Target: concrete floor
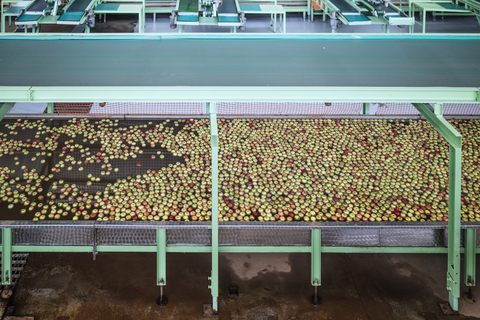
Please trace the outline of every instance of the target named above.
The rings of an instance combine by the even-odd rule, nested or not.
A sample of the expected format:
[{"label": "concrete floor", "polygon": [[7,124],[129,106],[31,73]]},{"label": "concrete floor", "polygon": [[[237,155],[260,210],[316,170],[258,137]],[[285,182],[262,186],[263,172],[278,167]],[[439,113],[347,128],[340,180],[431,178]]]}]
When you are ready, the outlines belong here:
[{"label": "concrete floor", "polygon": [[[306,254],[224,254],[220,256],[220,278],[219,319],[332,319],[336,320],[419,319],[431,320],[448,319],[480,319],[480,302],[469,304],[460,299],[460,316],[444,316],[437,303],[447,300],[448,296],[445,286],[446,272],[446,255],[432,254],[323,254],[322,259],[322,286],[318,289],[323,303],[317,308],[309,303],[314,290],[310,285],[310,256]],[[202,304],[211,302],[210,292],[207,288],[210,269],[210,256],[206,254],[167,254],[167,285],[165,293],[169,301],[167,307],[161,308],[155,304],[159,289],[156,285],[156,263],[154,254],[140,253],[105,253],[97,255],[97,261],[93,261],[90,254],[74,254],[32,253],[14,294],[15,316],[32,316],[41,320],[114,319],[202,319]],[[232,285],[237,285],[241,294],[237,297],[228,297],[228,287]],[[473,294],[480,298],[480,287],[474,287]],[[480,266],[480,255],[476,262]]]}]

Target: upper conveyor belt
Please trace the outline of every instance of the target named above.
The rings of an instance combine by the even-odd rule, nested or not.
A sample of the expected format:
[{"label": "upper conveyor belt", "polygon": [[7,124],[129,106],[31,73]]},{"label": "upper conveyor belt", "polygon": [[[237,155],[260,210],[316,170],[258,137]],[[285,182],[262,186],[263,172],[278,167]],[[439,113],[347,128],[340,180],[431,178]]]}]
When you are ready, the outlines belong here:
[{"label": "upper conveyor belt", "polygon": [[87,8],[93,0],[73,0],[73,1],[67,8],[64,13],[60,16],[59,21],[79,21],[83,16],[84,15]]},{"label": "upper conveyor belt", "polygon": [[349,22],[349,23],[362,22],[360,23],[370,22],[370,20],[364,15],[356,10],[354,7],[344,0],[329,0]]},{"label": "upper conveyor belt", "polygon": [[43,15],[43,11],[47,8],[47,4],[45,0],[34,0],[32,4],[26,8],[25,12],[20,15],[16,20],[20,22],[31,21],[36,21]]},{"label": "upper conveyor belt", "polygon": [[222,3],[222,5],[218,7],[218,13],[221,14],[238,14],[237,7],[235,1],[236,0],[223,0]]},{"label": "upper conveyor belt", "polygon": [[80,37],[66,37],[62,40],[14,40],[0,39],[0,86],[219,86],[223,87],[242,86],[329,86],[344,87],[348,86],[365,87],[480,87],[480,37],[394,37],[372,38],[356,35],[342,39],[331,37],[286,37],[264,38],[228,37],[217,39],[211,37],[171,38],[140,37],[132,40],[110,40],[104,37],[98,40],[87,39]]}]

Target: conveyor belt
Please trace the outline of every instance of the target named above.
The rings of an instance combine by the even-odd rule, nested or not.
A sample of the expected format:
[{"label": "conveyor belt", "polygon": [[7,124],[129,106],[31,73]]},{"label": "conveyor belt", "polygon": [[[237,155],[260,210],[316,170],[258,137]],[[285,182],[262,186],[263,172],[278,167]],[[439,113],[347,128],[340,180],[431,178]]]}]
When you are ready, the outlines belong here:
[{"label": "conveyor belt", "polygon": [[31,6],[26,9],[25,13],[21,14],[16,20],[16,21],[21,22],[32,21],[36,21],[41,17],[42,17],[43,12],[47,7],[47,3],[43,0],[38,0],[33,2]]},{"label": "conveyor belt", "polygon": [[183,13],[198,14],[198,0],[179,0],[179,9],[178,7],[179,14]]},{"label": "conveyor belt", "polygon": [[365,22],[370,22],[370,21],[366,16],[359,12],[352,6],[347,2],[343,0],[329,0],[339,11],[339,13],[343,15],[349,22],[353,24],[358,23],[365,24]]},{"label": "conveyor belt", "polygon": [[[445,37],[433,39],[426,37],[365,38],[358,36],[343,39],[304,37],[271,39],[225,38],[176,38],[117,40],[70,38],[62,40],[0,40],[0,86],[220,86],[224,87],[241,86],[307,86],[432,87],[480,87],[480,40],[469,38]],[[212,52],[216,52],[214,63],[210,63]],[[52,65],[44,61],[56,61]]]},{"label": "conveyor belt", "polygon": [[40,12],[47,8],[47,3],[43,0],[37,0],[25,11],[30,12],[28,11],[36,12]]},{"label": "conveyor belt", "polygon": [[235,2],[235,0],[223,0],[223,4],[218,8],[218,13],[221,14],[238,14],[237,9]]},{"label": "conveyor belt", "polygon": [[358,11],[344,0],[330,0],[331,3],[341,11],[341,13],[358,13]]},{"label": "conveyor belt", "polygon": [[82,18],[85,13],[86,8],[87,8],[92,1],[93,0],[74,0],[73,2],[61,16],[60,15],[59,21],[78,21]]}]

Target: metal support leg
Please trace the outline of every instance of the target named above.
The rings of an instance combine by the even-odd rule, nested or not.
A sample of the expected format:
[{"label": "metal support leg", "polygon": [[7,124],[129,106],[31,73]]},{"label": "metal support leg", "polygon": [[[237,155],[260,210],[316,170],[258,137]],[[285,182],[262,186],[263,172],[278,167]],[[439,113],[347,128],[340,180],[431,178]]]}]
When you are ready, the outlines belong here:
[{"label": "metal support leg", "polygon": [[369,115],[370,113],[370,103],[363,103],[363,107],[362,112],[363,115]]},{"label": "metal support leg", "polygon": [[320,305],[321,301],[318,295],[317,289],[321,284],[321,229],[312,229],[311,232],[311,285],[315,287],[315,292],[311,299],[312,305],[316,306]]},{"label": "metal support leg", "polygon": [[476,229],[466,229],[464,232],[465,259],[465,267],[464,282],[466,286],[470,287],[475,286],[475,281],[476,281],[475,277],[476,259]]},{"label": "metal support leg", "polygon": [[460,219],[461,204],[460,200],[461,194],[461,146],[457,148],[450,145],[449,160],[449,209],[448,238],[448,259],[447,282],[447,289],[450,291],[449,296],[449,302],[452,309],[458,312],[458,299],[460,295]]},{"label": "metal support leg", "polygon": [[4,228],[2,231],[2,285],[11,285],[12,281],[12,273],[11,275],[12,267],[12,229],[8,228]]},{"label": "metal support leg", "polygon": [[158,306],[162,307],[167,305],[168,301],[166,297],[165,297],[163,293],[163,289],[166,284],[166,242],[166,229],[157,229],[157,285],[160,286],[160,293],[159,297],[156,302]]},{"label": "metal support leg", "polygon": [[435,104],[434,108],[428,104],[413,103],[417,109],[447,141],[449,145],[449,193],[448,208],[449,212],[448,221],[448,255],[447,278],[447,289],[449,292],[449,300],[450,306],[454,311],[458,311],[458,299],[460,296],[460,258],[461,216],[461,160],[462,138],[459,132],[443,118],[442,104]]},{"label": "metal support leg", "polygon": [[212,303],[211,308],[204,304],[204,314],[214,315],[218,315],[218,289],[219,285],[218,278],[218,254],[219,250],[218,243],[218,130],[217,126],[216,103],[211,102],[207,104],[207,110],[210,116],[211,141],[212,157],[212,223],[211,227],[212,233],[212,270],[209,279],[211,283],[210,287],[212,296]]},{"label": "metal support leg", "polygon": [[49,114],[53,114],[54,112],[54,103],[48,103],[47,106],[47,113]]},{"label": "metal support leg", "polygon": [[0,109],[0,121],[3,120],[4,117],[10,110],[14,105],[14,103],[4,103],[2,107]]},{"label": "metal support leg", "polygon": [[[0,33],[5,33],[5,18],[3,14],[3,4],[0,4]],[[9,19],[9,27],[11,23],[11,19]]]}]

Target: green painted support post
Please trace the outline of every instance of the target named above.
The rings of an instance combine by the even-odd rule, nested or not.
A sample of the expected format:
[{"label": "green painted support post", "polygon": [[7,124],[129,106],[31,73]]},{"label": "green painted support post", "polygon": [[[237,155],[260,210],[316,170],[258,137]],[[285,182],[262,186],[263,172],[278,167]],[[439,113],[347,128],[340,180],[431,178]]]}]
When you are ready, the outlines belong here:
[{"label": "green painted support post", "polygon": [[464,281],[465,285],[470,287],[475,285],[475,281],[476,281],[475,277],[476,259],[476,229],[466,229],[464,232],[465,262],[465,268]]},{"label": "green painted support post", "polygon": [[370,113],[370,103],[363,103],[363,107],[362,112],[363,115],[369,115]]},{"label": "green painted support post", "polygon": [[54,103],[48,103],[47,106],[47,113],[49,114],[53,114],[54,112]]},{"label": "green painted support post", "polygon": [[219,250],[218,237],[218,130],[217,126],[216,103],[211,102],[207,104],[210,116],[210,117],[212,160],[212,227],[211,225],[212,233],[212,270],[210,279],[211,283],[210,287],[213,301],[212,305],[213,312],[215,315],[218,311],[218,289],[219,285],[218,278],[218,254]]},{"label": "green painted support post", "polygon": [[4,228],[2,231],[2,285],[10,285],[12,282],[12,276],[11,272],[12,270],[12,229],[8,228]]},{"label": "green painted support post", "polygon": [[321,250],[322,252],[321,243],[321,229],[312,229],[311,232],[311,284],[315,289],[315,293],[311,301],[313,305],[317,306],[321,303],[318,295],[317,287],[321,285]]},{"label": "green painted support post", "polygon": [[166,254],[167,250],[166,241],[166,229],[157,229],[157,284],[160,288],[160,294],[157,300],[157,305],[162,307],[166,305],[168,301],[164,295],[163,289],[166,284]]},{"label": "green painted support post", "polygon": [[311,232],[311,286],[320,286],[321,284],[321,229],[312,229]]},{"label": "green painted support post", "polygon": [[1,106],[0,111],[0,121],[1,121],[14,105],[14,103],[5,103]]},{"label": "green painted support post", "polygon": [[157,229],[157,285],[162,286],[166,286],[166,254],[167,250],[166,243],[166,229]]},{"label": "green painted support post", "polygon": [[446,139],[449,144],[449,195],[448,208],[449,212],[448,231],[448,255],[447,278],[447,290],[449,290],[449,300],[451,308],[456,311],[458,310],[458,299],[460,296],[460,253],[461,221],[461,162],[462,138],[459,132],[443,118],[442,104],[435,104],[433,108],[430,104],[416,103],[412,103],[416,108],[442,136]]}]

